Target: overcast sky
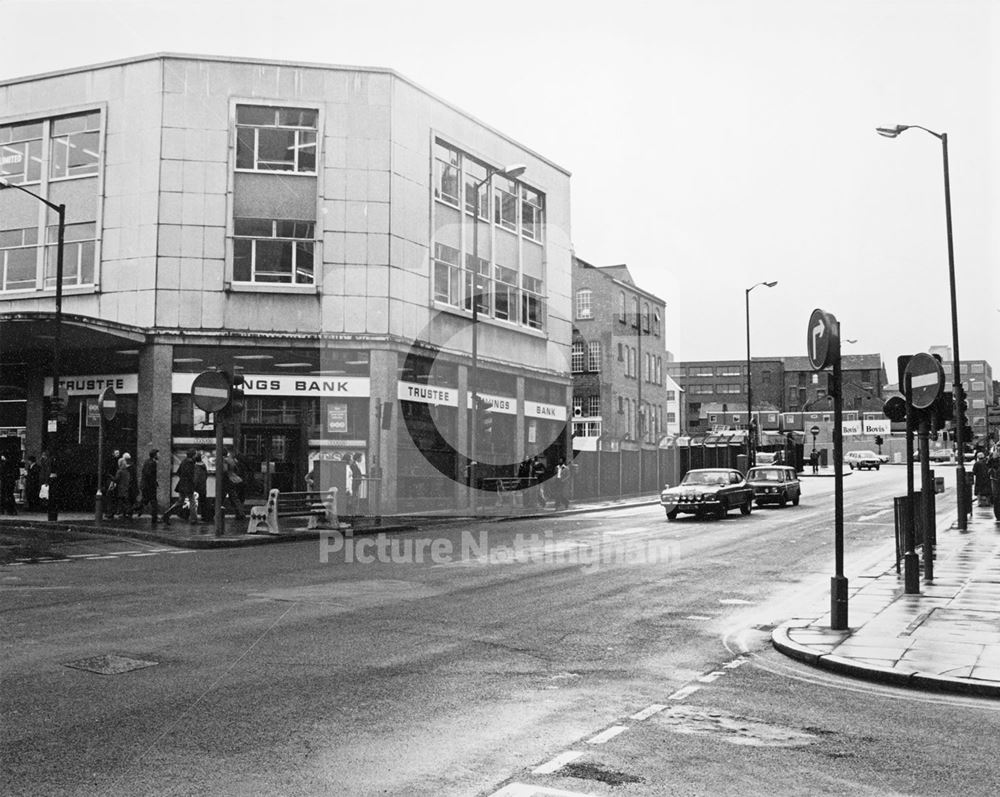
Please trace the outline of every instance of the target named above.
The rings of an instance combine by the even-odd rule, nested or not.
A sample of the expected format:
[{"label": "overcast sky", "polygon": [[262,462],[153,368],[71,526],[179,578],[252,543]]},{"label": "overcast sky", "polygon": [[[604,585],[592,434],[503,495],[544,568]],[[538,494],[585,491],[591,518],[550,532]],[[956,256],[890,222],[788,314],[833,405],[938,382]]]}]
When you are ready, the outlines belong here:
[{"label": "overcast sky", "polygon": [[668,0],[662,2],[563,0],[438,1],[248,0],[0,0],[5,35],[0,54],[0,79],[161,51],[389,67],[572,171],[572,237],[577,255],[596,265],[627,263],[638,285],[666,299],[670,347],[680,360],[745,357],[744,289],[760,281],[779,280],[778,287],[756,289],[750,297],[754,356],[805,355],[807,318],[816,306],[835,314],[841,323],[846,353],[880,353],[894,382],[896,355],[952,343],[941,144],[918,129],[891,141],[875,134],[875,126],[908,123],[948,133],[962,359],[987,358],[1000,373],[1000,264],[997,247],[1000,95],[1000,3],[983,0]]}]

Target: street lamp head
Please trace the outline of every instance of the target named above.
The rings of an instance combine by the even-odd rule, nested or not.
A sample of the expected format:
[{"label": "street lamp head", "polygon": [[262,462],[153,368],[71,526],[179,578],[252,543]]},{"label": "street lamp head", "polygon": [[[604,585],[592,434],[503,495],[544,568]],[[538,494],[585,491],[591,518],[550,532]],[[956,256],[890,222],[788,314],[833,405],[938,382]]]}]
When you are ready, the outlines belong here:
[{"label": "street lamp head", "polygon": [[498,171],[499,174],[510,179],[515,179],[521,176],[526,171],[527,167],[525,164],[511,164]]},{"label": "street lamp head", "polygon": [[8,189],[14,187],[6,180],[0,177],[0,190]]},{"label": "street lamp head", "polygon": [[778,281],[772,281],[768,282],[763,283],[766,287],[770,288],[776,286],[778,283]]},{"label": "street lamp head", "polygon": [[876,132],[883,137],[894,138],[909,128],[909,125],[897,125],[891,128],[887,127],[880,127],[876,128]]}]

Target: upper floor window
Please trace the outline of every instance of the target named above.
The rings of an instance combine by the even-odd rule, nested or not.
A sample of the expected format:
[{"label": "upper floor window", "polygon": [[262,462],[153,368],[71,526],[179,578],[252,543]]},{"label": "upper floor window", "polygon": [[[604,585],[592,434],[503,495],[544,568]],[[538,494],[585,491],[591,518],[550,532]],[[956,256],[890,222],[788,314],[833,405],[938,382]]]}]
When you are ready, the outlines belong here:
[{"label": "upper floor window", "polygon": [[627,319],[627,311],[626,296],[623,290],[619,295],[619,320],[623,323],[625,323]]},{"label": "upper floor window", "polygon": [[581,341],[574,341],[572,345],[571,354],[571,371],[574,373],[580,373],[584,371],[585,359],[585,344]]},{"label": "upper floor window", "polygon": [[521,190],[521,229],[524,237],[535,241],[541,241],[543,202],[543,196],[538,192],[522,185]]},{"label": "upper floor window", "polygon": [[237,138],[236,149],[236,168],[260,171],[271,171],[316,173],[317,132],[318,112],[310,109],[245,105],[238,105],[236,111]]},{"label": "upper floor window", "polygon": [[522,274],[522,323],[534,329],[542,329],[544,320],[544,301],[542,295],[542,280]]},{"label": "upper floor window", "polygon": [[53,120],[51,126],[49,175],[52,179],[58,178],[97,174],[99,165],[99,146],[100,112],[96,111],[88,113],[63,117]]},{"label": "upper floor window", "polygon": [[633,327],[639,328],[640,322],[640,301],[638,297],[633,297],[633,317],[631,322]]},{"label": "upper floor window", "polygon": [[589,289],[580,289],[576,295],[576,317],[579,319],[588,319],[592,318],[592,291]]},{"label": "upper floor window", "polygon": [[[63,285],[83,285],[93,283],[94,277],[96,236],[96,222],[66,224],[64,232]],[[58,264],[58,225],[49,225],[46,234],[45,259],[45,288],[54,288],[57,282]]]},{"label": "upper floor window", "polygon": [[496,224],[512,231],[517,231],[517,187],[515,182],[507,178],[495,177],[495,185],[494,220]]},{"label": "upper floor window", "polygon": [[459,152],[439,142],[435,143],[435,197],[458,207],[459,201],[460,167]]},{"label": "upper floor window", "polygon": [[0,177],[10,183],[17,184],[28,182],[36,182],[41,179],[42,159],[42,142],[43,126],[41,122],[31,122],[0,127]]},{"label": "upper floor window", "polygon": [[601,369],[601,343],[598,341],[593,341],[588,344],[588,370],[592,372],[599,372]]},{"label": "upper floor window", "polygon": [[243,282],[296,284],[314,284],[314,221],[237,218],[234,223],[234,257],[233,280]]},{"label": "upper floor window", "polygon": [[20,229],[0,230],[0,290],[6,291],[25,290],[32,290],[36,288],[37,278],[37,245],[38,229],[33,227]]},{"label": "upper floor window", "polygon": [[666,401],[672,401],[676,400],[676,391],[672,390],[666,390]]},{"label": "upper floor window", "polygon": [[590,395],[588,398],[586,412],[589,417],[596,417],[601,416],[601,400],[600,395]]},{"label": "upper floor window", "polygon": [[650,330],[650,307],[648,303],[644,303],[643,312],[642,325],[643,331],[648,333]]}]

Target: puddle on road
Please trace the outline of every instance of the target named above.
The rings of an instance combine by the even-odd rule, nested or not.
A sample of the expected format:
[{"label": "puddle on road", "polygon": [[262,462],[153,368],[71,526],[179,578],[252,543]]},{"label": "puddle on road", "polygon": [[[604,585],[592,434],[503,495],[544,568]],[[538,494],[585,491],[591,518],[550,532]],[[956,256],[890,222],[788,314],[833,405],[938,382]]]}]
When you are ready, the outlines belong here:
[{"label": "puddle on road", "polygon": [[678,706],[657,716],[657,724],[674,733],[719,737],[723,741],[739,745],[765,747],[795,747],[808,745],[818,740],[816,735],[800,730],[767,723],[760,720],[692,706]]}]

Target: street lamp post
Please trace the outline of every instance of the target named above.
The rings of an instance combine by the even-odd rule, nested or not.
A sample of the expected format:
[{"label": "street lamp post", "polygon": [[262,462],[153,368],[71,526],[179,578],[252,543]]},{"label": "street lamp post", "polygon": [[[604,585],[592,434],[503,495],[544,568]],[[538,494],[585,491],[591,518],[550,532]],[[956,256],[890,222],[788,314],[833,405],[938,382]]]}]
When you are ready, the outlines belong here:
[{"label": "street lamp post", "polygon": [[941,141],[942,147],[945,207],[949,274],[953,355],[953,397],[955,404],[955,418],[957,453],[956,478],[957,493],[958,527],[961,532],[967,530],[967,517],[972,508],[966,505],[967,496],[966,477],[964,462],[964,429],[966,418],[962,400],[963,394],[959,348],[959,338],[953,240],[947,133],[938,133],[919,125],[898,125],[890,128],[876,128],[877,133],[888,138],[895,138],[910,128],[920,129]]},{"label": "street lamp post", "polygon": [[[61,371],[62,298],[63,288],[65,213],[65,205],[52,202],[19,185],[0,179],[0,190],[12,188],[29,195],[56,212],[58,217],[56,278],[55,293],[55,327],[53,339],[52,362],[51,372],[53,385],[50,406],[55,412],[57,428],[53,440],[58,442],[59,431],[58,426],[61,412],[59,390],[59,383]],[[59,483],[57,470],[62,467],[56,447],[50,444],[51,471],[49,478],[48,520],[53,521],[58,520]]]},{"label": "street lamp post", "polygon": [[755,463],[755,433],[752,412],[752,386],[751,363],[750,328],[749,294],[755,288],[762,285],[769,288],[776,286],[778,281],[769,282],[760,282],[750,287],[745,289],[746,315],[746,341],[747,345],[746,354],[747,378],[747,405],[748,413],[747,426],[748,430],[747,445],[747,467],[753,467]]},{"label": "street lamp post", "polygon": [[[469,485],[469,504],[475,509],[476,503],[477,438],[478,434],[478,329],[480,292],[479,287],[479,248],[478,244],[479,216],[481,205],[479,198],[481,188],[491,181],[493,176],[498,174],[509,179],[515,179],[523,174],[527,167],[522,164],[515,164],[503,168],[487,166],[485,176],[474,184],[473,191],[474,195],[472,248],[473,252],[473,266],[471,282],[472,316],[471,345],[471,365],[469,378],[471,393],[471,404],[468,417]],[[491,203],[488,195],[487,208],[488,216]]]}]

